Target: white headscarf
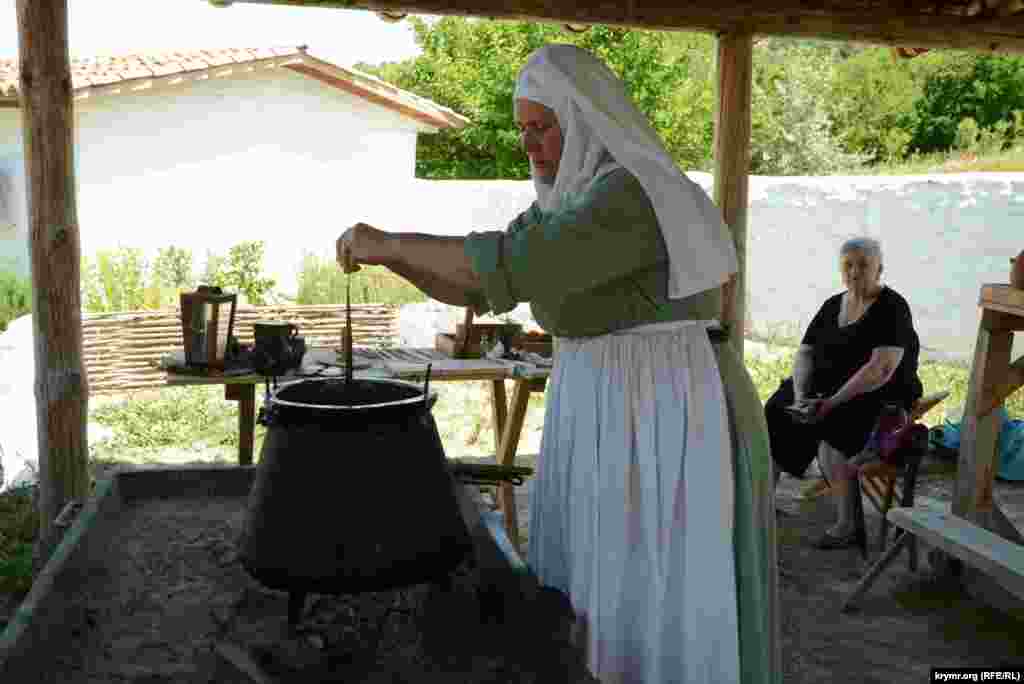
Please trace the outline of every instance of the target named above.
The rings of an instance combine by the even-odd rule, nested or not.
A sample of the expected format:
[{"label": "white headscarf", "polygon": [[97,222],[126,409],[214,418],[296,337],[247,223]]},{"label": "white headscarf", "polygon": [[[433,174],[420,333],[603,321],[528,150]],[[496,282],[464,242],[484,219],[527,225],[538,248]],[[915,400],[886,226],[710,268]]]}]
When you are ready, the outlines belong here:
[{"label": "white headscarf", "polygon": [[584,192],[593,181],[621,165],[639,180],[655,210],[668,252],[670,267],[668,294],[670,298],[683,298],[723,284],[739,268],[733,241],[720,213],[705,192],[679,170],[652,127],[627,94],[624,84],[604,63],[586,51],[569,44],[551,44],[534,51],[520,71],[513,96],[541,104],[555,112],[563,135],[563,148],[554,184],[546,184],[534,177],[540,209],[549,212]]}]

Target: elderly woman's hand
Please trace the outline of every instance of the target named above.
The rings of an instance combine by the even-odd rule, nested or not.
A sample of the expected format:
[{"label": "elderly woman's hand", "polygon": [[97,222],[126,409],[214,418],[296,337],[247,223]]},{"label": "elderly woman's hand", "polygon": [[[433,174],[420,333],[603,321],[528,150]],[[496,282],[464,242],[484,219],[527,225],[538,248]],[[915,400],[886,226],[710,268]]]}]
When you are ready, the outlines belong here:
[{"label": "elderly woman's hand", "polygon": [[836,404],[833,397],[811,400],[813,405],[813,418],[815,422],[824,420],[827,416],[836,406]]},{"label": "elderly woman's hand", "polygon": [[391,234],[364,223],[358,223],[345,231],[337,241],[336,246],[336,257],[338,263],[347,274],[359,270],[359,264],[378,265],[385,265],[395,259],[395,240]]}]

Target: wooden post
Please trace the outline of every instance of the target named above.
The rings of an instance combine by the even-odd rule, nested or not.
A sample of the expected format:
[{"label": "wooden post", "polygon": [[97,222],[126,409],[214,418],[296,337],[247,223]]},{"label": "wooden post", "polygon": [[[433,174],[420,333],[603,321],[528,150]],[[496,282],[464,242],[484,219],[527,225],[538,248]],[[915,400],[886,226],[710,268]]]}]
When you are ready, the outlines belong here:
[{"label": "wooden post", "polygon": [[714,200],[731,230],[739,261],[739,272],[723,289],[723,306],[722,323],[730,327],[733,342],[742,359],[746,311],[746,236],[750,157],[753,42],[752,33],[745,31],[719,35],[717,59],[717,101],[715,123],[715,143]]},{"label": "wooden post", "polygon": [[993,411],[981,411],[986,389],[999,382],[1005,377],[1011,354],[1013,335],[1011,331],[998,329],[998,314],[983,307],[963,416],[957,472],[952,509],[953,514],[965,518],[978,525],[991,529],[993,509],[992,484],[998,464],[997,443],[1001,426],[999,416]]},{"label": "wooden post", "polygon": [[88,388],[83,362],[80,292],[80,246],[77,219],[74,169],[72,88],[68,49],[67,0],[17,0],[20,68],[20,87],[30,236],[38,440],[40,468],[39,498],[41,543],[48,539],[53,521],[70,500],[86,498],[89,490],[86,435]]}]

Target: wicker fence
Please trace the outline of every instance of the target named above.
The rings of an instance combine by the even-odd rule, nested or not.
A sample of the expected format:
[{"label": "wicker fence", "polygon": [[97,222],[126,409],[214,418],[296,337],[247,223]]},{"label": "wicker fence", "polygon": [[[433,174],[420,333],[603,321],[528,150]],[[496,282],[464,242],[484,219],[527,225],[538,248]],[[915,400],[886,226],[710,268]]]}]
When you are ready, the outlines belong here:
[{"label": "wicker fence", "polygon": [[[182,350],[183,342],[179,310],[168,310],[83,315],[83,354],[91,395],[162,386],[165,382],[164,373],[153,365],[166,354]],[[253,323],[262,320],[282,320],[296,324],[308,347],[338,348],[345,317],[345,306],[331,305],[327,306],[273,306],[240,308],[236,311],[235,336],[243,343],[253,343]],[[363,304],[352,306],[353,342],[360,345],[394,344],[397,339],[397,307],[389,305]]]}]

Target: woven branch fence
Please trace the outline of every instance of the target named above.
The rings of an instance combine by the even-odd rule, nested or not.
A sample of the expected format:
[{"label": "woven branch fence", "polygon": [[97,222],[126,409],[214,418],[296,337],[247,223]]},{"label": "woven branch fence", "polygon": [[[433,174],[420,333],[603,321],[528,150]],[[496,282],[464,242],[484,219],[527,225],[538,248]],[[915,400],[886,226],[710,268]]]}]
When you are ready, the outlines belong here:
[{"label": "woven branch fence", "polygon": [[[89,314],[83,314],[83,353],[90,394],[112,393],[163,386],[165,382],[165,372],[154,366],[164,355],[184,350],[179,309],[168,310]],[[345,307],[341,305],[312,305],[308,306],[283,306],[241,307],[236,310],[234,333],[241,343],[253,343],[253,322],[268,320],[288,321],[296,325],[308,348],[339,348],[342,328],[345,322]],[[398,339],[397,318],[398,306],[379,304],[352,305],[353,343],[364,346],[396,345]]]}]

